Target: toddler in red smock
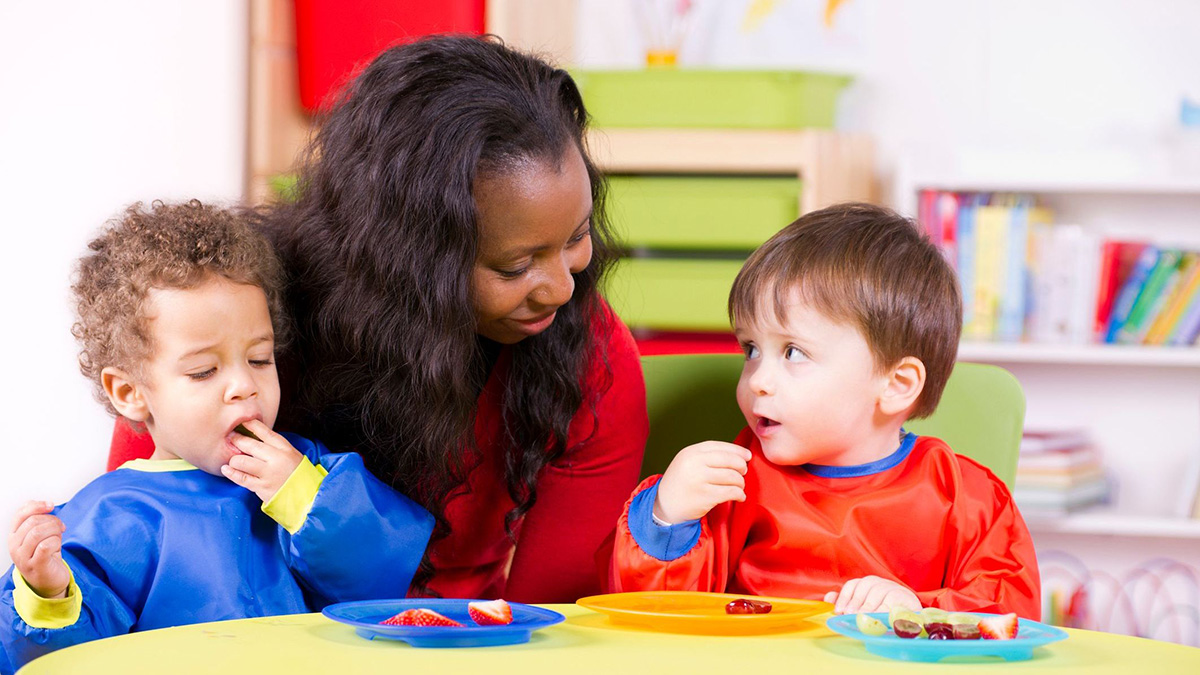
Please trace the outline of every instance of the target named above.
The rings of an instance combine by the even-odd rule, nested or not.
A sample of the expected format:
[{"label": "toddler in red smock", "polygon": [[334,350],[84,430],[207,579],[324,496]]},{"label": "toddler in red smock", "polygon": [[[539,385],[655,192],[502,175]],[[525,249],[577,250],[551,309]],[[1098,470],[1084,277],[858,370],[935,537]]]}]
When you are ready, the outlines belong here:
[{"label": "toddler in red smock", "polygon": [[809,598],[833,602],[838,613],[886,611],[896,606],[933,606],[955,611],[1012,612],[1031,619],[1040,619],[1039,579],[1032,540],[1006,486],[986,467],[951,450],[942,440],[904,432],[904,421],[933,413],[954,364],[963,315],[956,277],[937,249],[912,222],[888,210],[864,204],[843,204],[808,214],[778,233],[748,259],[733,285],[728,308],[746,359],[735,397],[748,425],[733,443],[706,441],[682,449],[663,475],[650,477],[638,486],[619,519],[608,581],[609,591],[692,590]]}]

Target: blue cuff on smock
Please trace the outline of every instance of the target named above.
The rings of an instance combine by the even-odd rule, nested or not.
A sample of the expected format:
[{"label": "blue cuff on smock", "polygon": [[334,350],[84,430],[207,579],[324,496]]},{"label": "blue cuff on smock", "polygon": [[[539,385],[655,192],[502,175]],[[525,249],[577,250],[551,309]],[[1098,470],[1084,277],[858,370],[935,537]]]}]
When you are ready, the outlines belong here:
[{"label": "blue cuff on smock", "polygon": [[654,523],[653,510],[659,484],[655,484],[635,495],[630,505],[628,522],[632,536],[640,548],[649,555],[661,561],[670,561],[680,558],[696,545],[701,533],[701,525],[699,519],[666,526]]}]

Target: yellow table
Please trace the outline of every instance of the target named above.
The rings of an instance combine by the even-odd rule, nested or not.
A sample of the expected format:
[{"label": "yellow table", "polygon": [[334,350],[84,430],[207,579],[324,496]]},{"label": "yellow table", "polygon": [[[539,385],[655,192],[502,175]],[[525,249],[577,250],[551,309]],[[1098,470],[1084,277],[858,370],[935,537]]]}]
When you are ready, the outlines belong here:
[{"label": "yellow table", "polygon": [[1200,674],[1200,648],[1084,630],[1068,630],[1071,638],[1039,649],[1030,661],[926,664],[895,661],[871,655],[856,641],[825,629],[823,616],[815,619],[803,630],[764,636],[734,637],[697,636],[644,631],[611,625],[604,616],[574,605],[547,605],[567,616],[567,622],[535,632],[528,644],[497,647],[457,649],[418,649],[401,642],[359,639],[352,628],[312,614],[218,622],[137,633],[89,643],[52,653],[27,665],[19,675],[75,673],[129,675],[140,673],[207,674],[333,673],[337,675],[364,673],[430,673],[529,674],[602,673],[607,675],[720,673],[724,674],[893,673],[990,673],[1006,672]]}]

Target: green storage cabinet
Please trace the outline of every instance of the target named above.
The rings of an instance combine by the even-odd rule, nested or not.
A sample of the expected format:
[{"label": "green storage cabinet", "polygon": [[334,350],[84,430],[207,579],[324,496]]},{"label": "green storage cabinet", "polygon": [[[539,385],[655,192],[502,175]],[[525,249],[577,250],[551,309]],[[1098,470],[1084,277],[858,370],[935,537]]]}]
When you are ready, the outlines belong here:
[{"label": "green storage cabinet", "polygon": [[799,216],[800,179],[793,177],[750,177],[617,175],[609,177],[609,204],[616,233],[624,245],[630,248],[655,248],[681,250],[752,250]]},{"label": "green storage cabinet", "polygon": [[623,258],[615,265],[606,284],[606,297],[620,318],[630,327],[669,331],[728,331],[730,327],[727,315],[728,294],[733,282],[744,261],[735,259],[627,258]]},{"label": "green storage cabinet", "polygon": [[844,75],[798,71],[664,69],[580,70],[572,73],[589,113],[598,127],[649,127],[769,129],[833,128],[837,96],[852,79]]}]

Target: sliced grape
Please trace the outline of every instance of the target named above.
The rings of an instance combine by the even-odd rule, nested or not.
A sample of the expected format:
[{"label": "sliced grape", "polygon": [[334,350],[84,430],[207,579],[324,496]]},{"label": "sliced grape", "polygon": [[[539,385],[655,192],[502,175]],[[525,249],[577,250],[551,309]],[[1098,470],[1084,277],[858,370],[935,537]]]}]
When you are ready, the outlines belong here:
[{"label": "sliced grape", "polygon": [[950,624],[942,622],[931,622],[926,624],[925,628],[928,633],[929,639],[934,640],[943,640],[954,639],[954,632],[953,628]]},{"label": "sliced grape", "polygon": [[908,639],[918,638],[925,632],[921,624],[906,619],[898,618],[893,623],[893,630],[898,637]]},{"label": "sliced grape", "polygon": [[953,639],[960,640],[978,640],[981,636],[977,625],[960,623],[952,624]]},{"label": "sliced grape", "polygon": [[935,607],[926,607],[921,609],[919,613],[922,618],[923,623],[927,624],[931,622],[935,622],[948,623],[949,612]]},{"label": "sliced grape", "polygon": [[879,636],[887,633],[887,628],[884,623],[873,617],[865,613],[858,613],[856,616],[856,626],[859,631],[865,635],[874,636]]}]

